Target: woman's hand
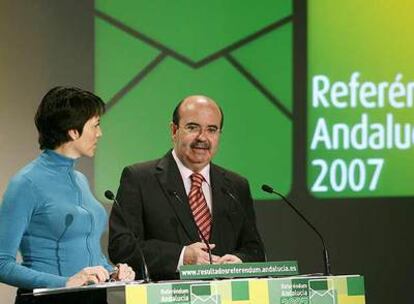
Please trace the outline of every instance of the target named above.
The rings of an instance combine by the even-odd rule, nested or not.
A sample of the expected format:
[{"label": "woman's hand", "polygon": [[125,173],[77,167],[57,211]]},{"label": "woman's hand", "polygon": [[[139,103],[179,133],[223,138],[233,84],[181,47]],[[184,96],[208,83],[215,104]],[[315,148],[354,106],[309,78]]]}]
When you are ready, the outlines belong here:
[{"label": "woman's hand", "polygon": [[109,274],[107,270],[103,267],[101,266],[97,266],[93,267],[87,267],[83,269],[82,270],[71,277],[70,277],[66,283],[66,287],[72,287],[101,283],[107,281],[109,278]]},{"label": "woman's hand", "polygon": [[126,264],[124,264],[120,263],[116,265],[116,269],[114,273],[111,275],[111,279],[113,279],[117,281],[131,281],[135,279],[135,273],[131,267],[130,267]]}]

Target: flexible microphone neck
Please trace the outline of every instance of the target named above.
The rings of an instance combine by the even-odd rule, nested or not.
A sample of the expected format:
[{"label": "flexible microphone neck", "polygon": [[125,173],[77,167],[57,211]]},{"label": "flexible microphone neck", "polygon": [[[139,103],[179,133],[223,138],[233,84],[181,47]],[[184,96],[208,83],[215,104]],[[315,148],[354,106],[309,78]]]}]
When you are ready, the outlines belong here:
[{"label": "flexible microphone neck", "polygon": [[[108,190],[106,190],[104,194],[107,199],[113,201],[117,206],[120,212],[121,217],[122,219],[126,224],[130,232],[133,233],[132,227],[127,220],[127,219],[120,204],[118,202],[115,196],[112,191]],[[141,258],[143,266],[143,268],[144,282],[147,283],[151,282],[151,281],[145,257],[141,249],[139,244],[137,244],[137,249]]]},{"label": "flexible microphone neck", "polygon": [[55,252],[57,260],[58,271],[58,275],[62,277],[61,262],[59,253],[60,249],[60,242],[62,238],[65,234],[71,224],[72,224],[73,220],[73,215],[71,214],[66,214],[65,219],[65,226],[63,231],[59,237],[56,242],[56,252]]},{"label": "flexible microphone neck", "polygon": [[[206,245],[209,257],[209,261],[211,265],[212,263],[213,265],[212,258],[211,248],[208,241],[204,236],[199,228],[197,224],[195,224],[196,228],[197,228],[198,234],[202,242]],[[184,203],[176,191],[169,190],[170,194],[174,196],[181,204],[185,204]]]},{"label": "flexible microphone neck", "polygon": [[[234,194],[227,189],[228,188],[223,187],[222,190],[223,193],[231,198],[234,203],[238,206],[239,206],[240,210],[245,218],[247,218],[245,211],[240,204],[239,200],[238,200]],[[251,227],[255,236],[256,240],[260,245],[263,252],[264,261],[266,262],[268,261],[266,252],[265,247],[257,230],[255,225],[251,225]],[[233,225],[232,220],[229,216],[229,219],[232,225]]]},{"label": "flexible microphone neck", "polygon": [[285,196],[280,193],[276,191],[271,187],[267,185],[262,185],[262,190],[268,193],[272,193],[277,195],[282,198],[282,200],[292,208],[295,212],[317,235],[321,241],[323,248],[323,253],[324,267],[325,269],[324,274],[327,276],[333,275],[331,273],[330,266],[328,250],[323,237],[313,224],[289,201]]}]

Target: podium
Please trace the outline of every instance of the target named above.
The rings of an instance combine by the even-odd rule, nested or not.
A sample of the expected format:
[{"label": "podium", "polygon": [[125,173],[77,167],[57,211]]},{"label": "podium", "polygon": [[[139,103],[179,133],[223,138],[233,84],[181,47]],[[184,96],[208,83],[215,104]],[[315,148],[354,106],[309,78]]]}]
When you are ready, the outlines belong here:
[{"label": "podium", "polygon": [[234,279],[198,282],[180,282],[139,285],[126,287],[126,304],[152,304],[157,303],[179,304],[285,304],[365,304],[364,280],[362,276],[352,275],[343,276],[312,276],[306,277],[302,276],[278,278],[266,278]]},{"label": "podium", "polygon": [[[107,288],[108,298],[108,303],[131,304],[365,304],[364,277],[357,275],[340,275],[336,276],[296,276],[277,278],[258,278],[232,279],[205,281],[169,281],[156,283],[142,284],[135,282],[131,284],[120,284],[84,287],[85,293],[90,288]],[[57,289],[50,289],[38,294],[48,294]],[[110,293],[115,293],[117,299],[112,298]],[[62,288],[59,292],[66,292]]]}]

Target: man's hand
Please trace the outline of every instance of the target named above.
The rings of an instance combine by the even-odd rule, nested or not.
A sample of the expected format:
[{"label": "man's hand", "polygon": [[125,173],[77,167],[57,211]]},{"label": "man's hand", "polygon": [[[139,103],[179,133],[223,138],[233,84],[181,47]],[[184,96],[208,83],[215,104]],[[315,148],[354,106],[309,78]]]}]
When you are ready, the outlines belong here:
[{"label": "man's hand", "polygon": [[117,281],[131,281],[135,279],[135,273],[131,267],[126,264],[118,263],[115,268],[115,272],[111,275],[111,279],[113,279]]},{"label": "man's hand", "polygon": [[[207,246],[204,243],[198,242],[190,245],[186,246],[184,252],[183,263],[184,265],[193,264],[209,264],[210,262],[209,257],[208,250]],[[215,255],[212,255],[212,262],[215,263],[221,258]],[[210,249],[213,249],[215,246],[215,244],[210,244]]]},{"label": "man's hand", "polygon": [[242,260],[238,257],[234,255],[230,254],[226,254],[218,259],[216,263],[219,264],[227,264],[242,263]]}]

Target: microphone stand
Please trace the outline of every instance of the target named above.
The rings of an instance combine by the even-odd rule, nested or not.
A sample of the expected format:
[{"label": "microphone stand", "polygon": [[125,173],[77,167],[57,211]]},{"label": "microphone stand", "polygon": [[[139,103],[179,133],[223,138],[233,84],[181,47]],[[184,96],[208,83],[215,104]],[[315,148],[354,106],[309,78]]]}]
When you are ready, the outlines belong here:
[{"label": "microphone stand", "polygon": [[74,219],[72,214],[66,214],[65,219],[65,226],[63,231],[59,237],[56,242],[56,247],[55,252],[57,260],[58,268],[58,273],[60,277],[62,274],[61,265],[61,261],[59,253],[60,249],[60,242],[62,238],[71,224],[72,224],[73,220]]},{"label": "microphone stand", "polygon": [[[125,222],[132,235],[133,231],[129,223],[126,218],[122,208],[118,202],[111,190],[106,190],[104,194],[107,199],[111,200],[118,206],[122,220]],[[151,282],[147,264],[145,258],[145,257],[138,243],[137,245],[137,249],[141,258],[143,266],[143,268],[144,282],[147,283]]]},{"label": "microphone stand", "polygon": [[[230,197],[237,206],[239,206],[241,213],[242,211],[243,216],[247,221],[247,216],[245,212],[245,211],[240,204],[239,200],[235,197],[235,195],[226,188],[222,187],[224,188],[221,189],[224,194]],[[268,261],[266,252],[265,247],[261,238],[255,227],[255,225],[253,225],[252,228],[252,230],[255,236],[256,240],[260,245],[263,252],[264,257],[264,261],[267,262]],[[233,222],[232,224],[232,220],[229,216],[229,219],[233,226],[234,227]]]},{"label": "microphone stand", "polygon": [[262,185],[262,190],[268,193],[272,193],[277,195],[282,198],[282,200],[290,206],[295,212],[318,236],[322,243],[323,249],[324,272],[325,277],[326,276],[331,276],[332,274],[330,269],[330,265],[328,252],[327,247],[324,240],[322,236],[319,232],[305,217],[292,203],[288,201],[286,197],[280,193],[276,191],[271,187],[267,185]]},{"label": "microphone stand", "polygon": [[[208,253],[209,259],[210,264],[213,264],[212,259],[211,247],[210,247],[209,243],[206,239],[197,225],[196,223],[195,227],[196,226],[199,236],[204,244],[206,245]],[[180,203],[184,204],[184,203],[176,191],[169,191]]]}]

